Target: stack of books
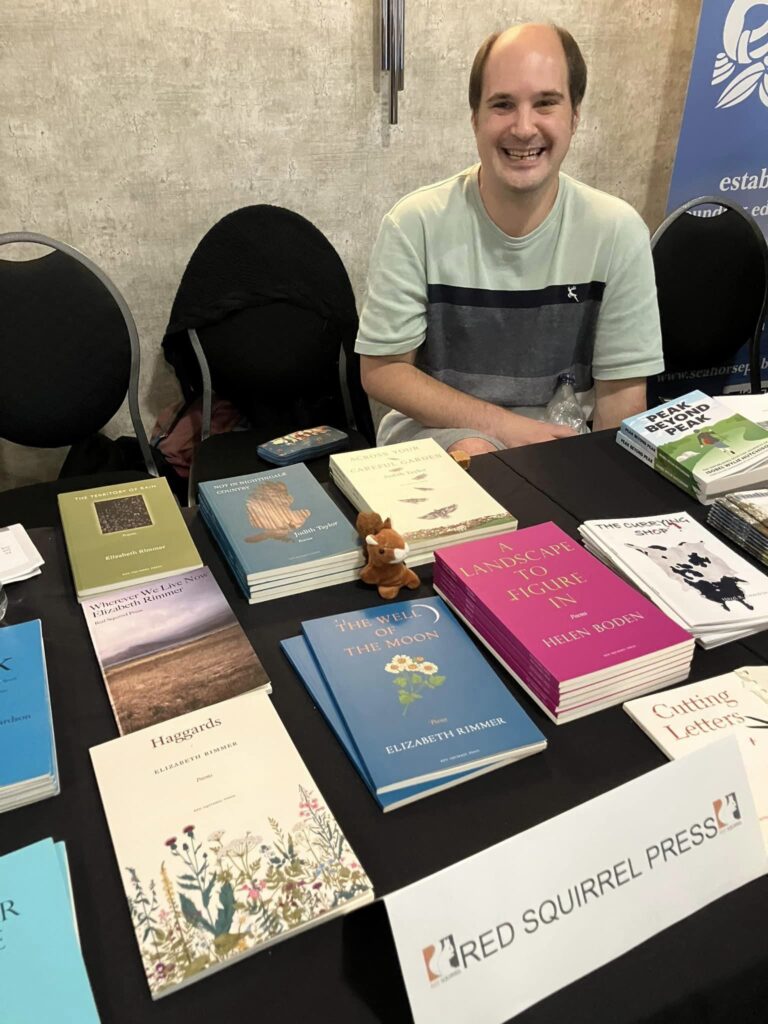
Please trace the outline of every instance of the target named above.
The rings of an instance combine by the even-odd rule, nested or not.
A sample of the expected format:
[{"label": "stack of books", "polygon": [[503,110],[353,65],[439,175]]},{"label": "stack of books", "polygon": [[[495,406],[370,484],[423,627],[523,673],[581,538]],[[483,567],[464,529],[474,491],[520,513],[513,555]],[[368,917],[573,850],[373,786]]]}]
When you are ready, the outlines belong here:
[{"label": "stack of books", "polygon": [[640,589],[669,616],[695,636],[701,647],[708,648],[755,634],[768,626],[768,577],[729,548],[689,515],[683,512],[635,519],[594,520],[585,522],[579,530],[586,547]]},{"label": "stack of books", "polygon": [[209,569],[205,568],[83,601],[82,608],[120,733],[133,732],[254,689],[272,690],[264,669]]},{"label": "stack of books", "polygon": [[631,697],[686,679],[693,653],[693,637],[603,565],[553,523],[545,523],[499,537],[461,544],[436,553],[434,587],[555,723],[563,723],[616,704]]},{"label": "stack of books", "polygon": [[[624,709],[636,723],[670,759],[675,759],[731,734],[737,736],[766,844],[768,850],[768,666],[762,665],[744,667],[712,678],[632,701],[624,705]],[[738,807],[728,807],[728,798],[724,796],[722,811],[732,819],[738,816]]]},{"label": "stack of books", "polygon": [[5,811],[59,794],[59,779],[44,650],[40,619],[0,628],[0,811]]},{"label": "stack of books", "polygon": [[202,566],[201,559],[190,536],[175,498],[163,477],[61,494],[58,496],[59,510],[78,601],[87,597],[158,579]]},{"label": "stack of books", "polygon": [[240,588],[251,604],[356,579],[364,560],[361,543],[355,530],[304,464],[299,463],[278,469],[202,483],[198,492],[200,514],[217,542]]},{"label": "stack of books", "polygon": [[720,494],[768,483],[768,431],[723,403],[697,390],[683,396],[623,420],[617,436],[618,443],[702,503],[709,503]]},{"label": "stack of books", "polygon": [[302,636],[282,641],[282,647],[365,783],[385,812],[545,749],[546,741],[440,599],[428,597],[302,622]]},{"label": "stack of books", "polygon": [[46,1022],[76,1022],[80,1024],[98,1024],[99,1019],[81,952],[64,843],[47,839],[0,857],[0,957],[2,961],[2,999],[0,1003],[0,1019],[6,1024],[42,1024]]},{"label": "stack of books", "polygon": [[92,748],[91,756],[151,996],[158,999],[260,950],[372,901],[372,885],[265,693],[251,692]]},{"label": "stack of books", "polygon": [[7,527],[0,528],[0,584],[5,584],[26,579],[40,574],[40,566],[45,562],[22,525],[15,524]]},{"label": "stack of books", "polygon": [[715,500],[709,509],[707,523],[729,538],[763,564],[768,564],[768,489],[727,494]]},{"label": "stack of books", "polygon": [[413,566],[432,562],[435,550],[455,542],[459,536],[463,539],[493,535],[516,528],[517,520],[462,469],[455,460],[431,438],[377,448],[331,455],[330,460],[331,479],[357,510],[378,513],[383,519],[390,518],[394,529],[403,536],[409,547],[408,563]]}]

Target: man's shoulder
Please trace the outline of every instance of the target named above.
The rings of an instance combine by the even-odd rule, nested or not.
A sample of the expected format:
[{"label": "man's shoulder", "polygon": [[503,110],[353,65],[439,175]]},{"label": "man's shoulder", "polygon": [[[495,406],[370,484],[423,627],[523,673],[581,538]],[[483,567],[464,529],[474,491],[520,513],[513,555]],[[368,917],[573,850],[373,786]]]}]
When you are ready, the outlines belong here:
[{"label": "man's shoulder", "polygon": [[399,200],[385,216],[399,225],[404,226],[417,221],[423,222],[452,213],[457,215],[468,204],[468,195],[476,179],[477,165],[473,165],[445,179],[421,187],[409,193]]},{"label": "man's shoulder", "polygon": [[565,174],[560,175],[566,187],[566,201],[571,219],[580,227],[591,228],[598,230],[611,229],[613,233],[629,238],[647,239],[649,234],[647,226],[638,212],[625,200],[589,185]]}]

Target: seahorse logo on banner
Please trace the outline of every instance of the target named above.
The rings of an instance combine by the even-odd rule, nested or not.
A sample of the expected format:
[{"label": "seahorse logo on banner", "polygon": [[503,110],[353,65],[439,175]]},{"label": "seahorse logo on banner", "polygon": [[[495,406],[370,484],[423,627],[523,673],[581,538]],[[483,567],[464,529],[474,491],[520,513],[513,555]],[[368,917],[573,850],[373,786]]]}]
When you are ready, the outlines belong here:
[{"label": "seahorse logo on banner", "polygon": [[[733,107],[747,99],[757,88],[759,98],[763,105],[768,108],[768,19],[765,15],[765,3],[761,0],[733,0],[725,20],[723,31],[723,51],[717,54],[714,65],[711,84],[716,87],[727,81],[715,105],[717,109]],[[750,14],[754,8],[762,8],[760,14]]]}]

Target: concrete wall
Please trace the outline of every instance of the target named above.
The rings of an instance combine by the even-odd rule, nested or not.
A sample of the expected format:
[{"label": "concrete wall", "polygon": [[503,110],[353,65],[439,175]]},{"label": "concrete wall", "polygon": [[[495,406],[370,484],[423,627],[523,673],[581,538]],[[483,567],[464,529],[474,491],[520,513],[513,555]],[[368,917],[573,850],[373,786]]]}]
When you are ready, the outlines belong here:
[{"label": "concrete wall", "polygon": [[[375,69],[377,11],[374,0],[220,0],[216,3],[177,0],[19,0],[5,8],[0,46],[0,136],[0,230],[37,230],[71,243],[100,263],[123,292],[136,318],[142,342],[142,407],[146,426],[177,391],[158,349],[180,274],[197,241],[217,218],[242,205],[265,202],[291,207],[317,224],[339,250],[361,301],[369,253],[381,215],[405,191],[455,172],[476,158],[466,102],[466,81],[474,50],[487,33],[516,20],[552,19],[569,27],[583,47],[591,72],[581,123],[565,167],[570,173],[632,202],[653,228],[662,217],[687,80],[699,5],[695,0],[617,4],[609,0],[449,4],[428,0],[407,0],[405,92],[401,96],[400,125],[387,126],[385,94]],[[0,443],[0,488],[54,473],[57,455],[20,456],[13,446]],[[110,425],[112,433],[128,430],[127,412]]]}]

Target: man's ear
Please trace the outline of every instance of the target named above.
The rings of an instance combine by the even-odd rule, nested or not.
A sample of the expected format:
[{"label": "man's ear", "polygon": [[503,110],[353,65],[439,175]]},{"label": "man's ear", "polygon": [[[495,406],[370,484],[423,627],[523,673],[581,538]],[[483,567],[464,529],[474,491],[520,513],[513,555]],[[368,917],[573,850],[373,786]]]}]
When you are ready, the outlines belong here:
[{"label": "man's ear", "polygon": [[576,131],[580,121],[580,106],[573,110],[572,117],[572,134]]},{"label": "man's ear", "polygon": [[476,136],[477,132],[477,114],[475,110],[472,110],[470,119],[473,132]]}]

